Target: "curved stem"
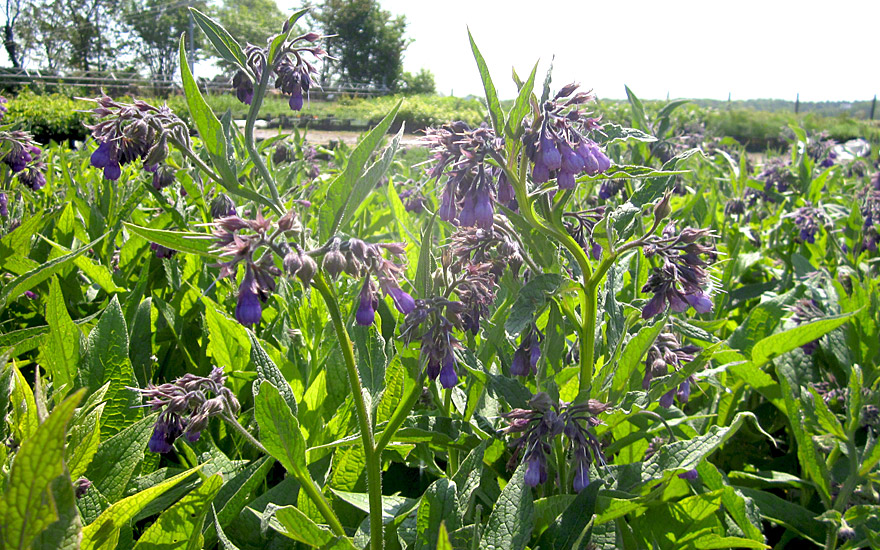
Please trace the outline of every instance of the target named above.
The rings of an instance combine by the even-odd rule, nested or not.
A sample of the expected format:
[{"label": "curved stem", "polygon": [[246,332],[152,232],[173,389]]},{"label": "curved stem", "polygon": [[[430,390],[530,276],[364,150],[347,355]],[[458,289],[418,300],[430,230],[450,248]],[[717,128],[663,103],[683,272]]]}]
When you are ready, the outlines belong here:
[{"label": "curved stem", "polygon": [[375,452],[380,455],[390,442],[396,432],[405,420],[421,395],[424,382],[424,375],[421,375],[402,401],[402,405],[395,410],[388,422],[385,428],[379,436],[375,444]]},{"label": "curved stem", "polygon": [[370,510],[370,546],[372,550],[382,550],[384,543],[384,534],[382,518],[381,470],[380,458],[375,445],[370,420],[363,395],[363,391],[358,372],[351,340],[343,323],[342,316],[334,293],[327,283],[322,273],[318,273],[312,283],[322,296],[328,308],[345,363],[353,399],[355,404],[365,458]]},{"label": "curved stem", "polygon": [[[291,472],[297,479],[303,489],[319,510],[335,534],[342,536],[346,535],[343,527],[324,496],[311,477],[307,472],[297,471]],[[267,456],[271,456],[270,452],[231,415],[224,414],[220,416],[252,445]]]},{"label": "curved stem", "polygon": [[273,179],[256,148],[254,133],[256,119],[264,97],[272,70],[271,67],[266,67],[263,71],[260,80],[255,87],[252,102],[247,116],[245,130],[245,141],[246,147],[254,164],[267,184],[271,193],[273,202],[283,213],[284,207]]}]

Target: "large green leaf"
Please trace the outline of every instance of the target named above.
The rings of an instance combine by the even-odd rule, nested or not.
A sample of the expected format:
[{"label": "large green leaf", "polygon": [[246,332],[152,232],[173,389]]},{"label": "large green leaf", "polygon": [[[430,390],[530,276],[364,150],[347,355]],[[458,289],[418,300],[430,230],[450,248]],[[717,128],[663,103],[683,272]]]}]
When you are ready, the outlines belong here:
[{"label": "large green leaf", "polygon": [[250,72],[248,68],[246,57],[240,45],[231,34],[216,21],[193,7],[189,7],[192,16],[217,51],[223,59],[238,66],[240,69]]},{"label": "large green leaf", "polygon": [[590,537],[588,531],[594,514],[599,490],[603,483],[597,481],[590,484],[575,497],[561,515],[545,532],[541,538],[542,546],[549,548],[557,548],[582,549],[589,548]]},{"label": "large green leaf", "polygon": [[210,508],[212,500],[223,484],[223,477],[217,474],[203,481],[201,485],[160,515],[158,519],[150,525],[136,543],[135,550],[144,550],[161,548],[163,550],[197,550],[202,547],[201,532],[205,517]]},{"label": "large green leaf", "polygon": [[50,483],[64,472],[65,435],[67,426],[85,392],[81,390],[60,403],[30,437],[23,441],[10,471],[6,489],[0,502],[0,546],[9,550],[24,550],[30,548],[32,541],[45,529],[60,518],[52,497]]},{"label": "large green leaf", "polygon": [[203,233],[172,231],[142,227],[123,221],[124,226],[130,231],[150,241],[170,249],[182,252],[201,255],[212,260],[219,260],[219,254],[211,248],[215,240],[209,235]]},{"label": "large green leaf", "polygon": [[305,472],[306,464],[306,445],[300,429],[299,423],[290,408],[276,388],[268,381],[264,380],[259,386],[259,391],[255,398],[255,416],[260,429],[260,441],[266,448],[289,472],[299,474]]},{"label": "large green leaf", "polygon": [[849,321],[855,313],[853,312],[806,323],[785,331],[773,334],[757,342],[751,350],[752,362],[758,366],[762,366],[773,359],[803,345],[818,339]]},{"label": "large green leaf", "polygon": [[387,357],[385,351],[385,342],[382,336],[374,325],[368,326],[352,326],[351,331],[351,336],[357,356],[357,366],[363,387],[369,391],[374,400],[385,387],[385,373],[387,362]]},{"label": "large green leaf", "polygon": [[14,299],[43,282],[64,268],[76,258],[89,251],[104,238],[106,234],[86,245],[68,254],[63,255],[39,265],[39,266],[15,278],[4,285],[0,291],[0,312],[4,309],[10,299]]},{"label": "large green leaf", "polygon": [[530,110],[530,101],[534,87],[535,79],[538,63],[536,63],[533,68],[528,79],[521,88],[512,108],[508,114],[505,126],[505,137],[511,141],[515,141],[519,140],[524,131],[522,124],[523,120]]},{"label": "large green leaf", "polygon": [[325,527],[318,525],[296,507],[292,506],[285,506],[275,509],[275,516],[277,523],[270,521],[269,525],[277,531],[288,537],[313,547],[326,548],[331,548],[339,550],[355,550],[355,546],[348,538],[340,537]]},{"label": "large green leaf", "polygon": [[456,513],[456,484],[447,478],[442,478],[433,482],[427,489],[422,497],[417,516],[417,536],[414,547],[417,550],[427,550],[436,548],[441,523],[445,520],[450,529],[457,529],[458,519]]},{"label": "large green leaf", "polygon": [[156,419],[155,415],[150,415],[131,425],[107,439],[101,442],[94,457],[86,471],[85,477],[91,481],[94,485],[109,501],[114,502],[122,498],[135,471],[144,459],[145,449],[152,433],[154,424]]},{"label": "large green leaf", "polygon": [[501,493],[489,517],[481,542],[481,548],[488,550],[524,550],[530,540],[535,520],[535,512],[531,488],[526,485],[524,479],[524,473],[526,467],[525,463],[520,465]]},{"label": "large green leaf", "polygon": [[555,292],[563,282],[563,278],[558,274],[548,273],[534,276],[521,288],[505,322],[505,330],[512,335],[519,334],[533,322],[536,312],[545,306],[551,294]]},{"label": "large green leaf", "polygon": [[[264,380],[270,382],[280,394],[294,415],[297,414],[297,404],[295,396],[292,389],[281,372],[263,348],[256,336],[250,331],[248,331],[251,344],[251,360],[254,364],[258,375],[258,382]],[[259,385],[254,387],[259,392]]]},{"label": "large green leaf", "polygon": [[[205,530],[205,546],[209,547],[217,537],[222,540],[222,527],[228,526],[241,512],[244,508],[253,491],[263,484],[275,461],[272,457],[264,456],[250,464],[226,482],[218,493],[213,504],[221,509],[215,511],[215,522]],[[217,529],[218,524],[221,529]]]},{"label": "large green leaf", "polygon": [[80,356],[80,332],[69,315],[58,279],[53,277],[51,281],[46,308],[46,318],[50,331],[41,350],[43,365],[51,375],[56,387],[64,385],[71,389]]},{"label": "large green leaf", "polygon": [[[331,237],[339,230],[347,216],[351,216],[357,209],[366,196],[362,188],[356,194],[352,191],[363,186],[358,183],[365,175],[363,171],[366,164],[390,127],[402,103],[402,99],[392,109],[361,141],[350,155],[345,168],[329,185],[324,201],[319,211],[319,240],[325,241]],[[385,162],[384,157],[377,165],[377,173]]]},{"label": "large green leaf", "polygon": [[485,93],[486,101],[493,127],[497,136],[504,136],[504,114],[496,90],[489,73],[488,67],[473,38],[468,28],[468,35],[472,51],[479,70]]},{"label": "large green leaf", "polygon": [[89,335],[86,353],[78,371],[76,381],[79,386],[95,391],[109,381],[110,385],[106,397],[108,402],[102,416],[102,435],[108,436],[117,432],[141,415],[141,409],[135,408],[140,404],[138,395],[127,388],[136,386],[136,380],[130,363],[128,348],[129,341],[127,328],[121,307],[115,295]]},{"label": "large green leaf", "polygon": [[433,282],[431,276],[435,268],[436,263],[432,254],[433,246],[433,231],[437,216],[436,212],[427,222],[421,236],[419,259],[417,266],[414,282],[414,289],[418,298],[427,299],[433,291]]},{"label": "large green leaf", "polygon": [[95,520],[83,529],[82,536],[81,550],[111,550],[115,548],[119,539],[120,529],[128,526],[130,521],[146,506],[153,500],[199,470],[202,466],[188,470],[115,503],[102,512]]}]

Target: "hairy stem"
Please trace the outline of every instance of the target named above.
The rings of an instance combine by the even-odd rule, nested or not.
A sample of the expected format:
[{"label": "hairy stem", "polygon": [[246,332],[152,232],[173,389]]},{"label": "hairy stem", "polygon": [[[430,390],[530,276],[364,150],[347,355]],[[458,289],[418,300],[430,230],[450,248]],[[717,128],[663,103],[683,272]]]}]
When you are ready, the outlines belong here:
[{"label": "hairy stem", "polygon": [[355,405],[365,457],[370,511],[370,550],[382,550],[384,543],[382,515],[381,465],[374,441],[370,420],[363,395],[363,390],[358,372],[352,343],[344,324],[337,300],[334,293],[325,280],[323,273],[319,273],[312,283],[322,296],[328,308],[343,356]]}]

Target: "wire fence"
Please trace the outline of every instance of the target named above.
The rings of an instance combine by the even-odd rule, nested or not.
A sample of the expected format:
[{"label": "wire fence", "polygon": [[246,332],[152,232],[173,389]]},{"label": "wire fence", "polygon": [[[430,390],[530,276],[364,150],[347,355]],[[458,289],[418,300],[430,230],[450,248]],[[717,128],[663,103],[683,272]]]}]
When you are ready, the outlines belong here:
[{"label": "wire fence", "polygon": [[[39,71],[7,71],[0,72],[0,89],[13,90],[25,87],[47,89],[76,88],[91,92],[102,92],[112,95],[134,95],[148,93],[159,96],[173,95],[183,92],[180,83],[172,79],[148,78],[135,74],[106,71],[94,71],[81,75],[64,75],[44,73]],[[370,84],[347,81],[330,81],[314,87],[309,92],[310,98],[318,100],[333,100],[339,97],[375,97],[391,94],[392,90],[386,87],[377,87]],[[198,79],[198,84],[202,92],[210,94],[222,94],[234,92],[229,79]]]}]

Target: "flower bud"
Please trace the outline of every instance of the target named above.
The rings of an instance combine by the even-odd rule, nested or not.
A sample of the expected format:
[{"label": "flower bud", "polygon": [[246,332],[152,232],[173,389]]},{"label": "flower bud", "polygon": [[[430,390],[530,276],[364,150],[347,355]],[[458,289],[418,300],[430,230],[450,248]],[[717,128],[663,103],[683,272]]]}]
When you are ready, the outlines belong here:
[{"label": "flower bud", "polygon": [[670,203],[671,197],[671,193],[667,192],[655,206],[654,209],[654,221],[655,225],[659,225],[660,222],[671,214],[671,208]]},{"label": "flower bud", "polygon": [[336,279],[344,270],[347,262],[345,256],[340,252],[338,248],[333,248],[327,253],[325,255],[322,262],[322,268],[332,279]]},{"label": "flower bud", "polygon": [[289,251],[283,259],[282,264],[285,270],[289,276],[295,276],[301,268],[303,264],[303,259],[300,253],[294,250]]},{"label": "flower bud", "polygon": [[237,212],[235,204],[229,196],[224,193],[219,193],[214,199],[211,204],[211,214],[213,219],[217,219],[226,217],[235,216]]},{"label": "flower bud", "polygon": [[307,288],[310,284],[312,279],[317,271],[318,267],[314,259],[304,253],[302,256],[302,264],[300,268],[297,272],[297,276]]}]

